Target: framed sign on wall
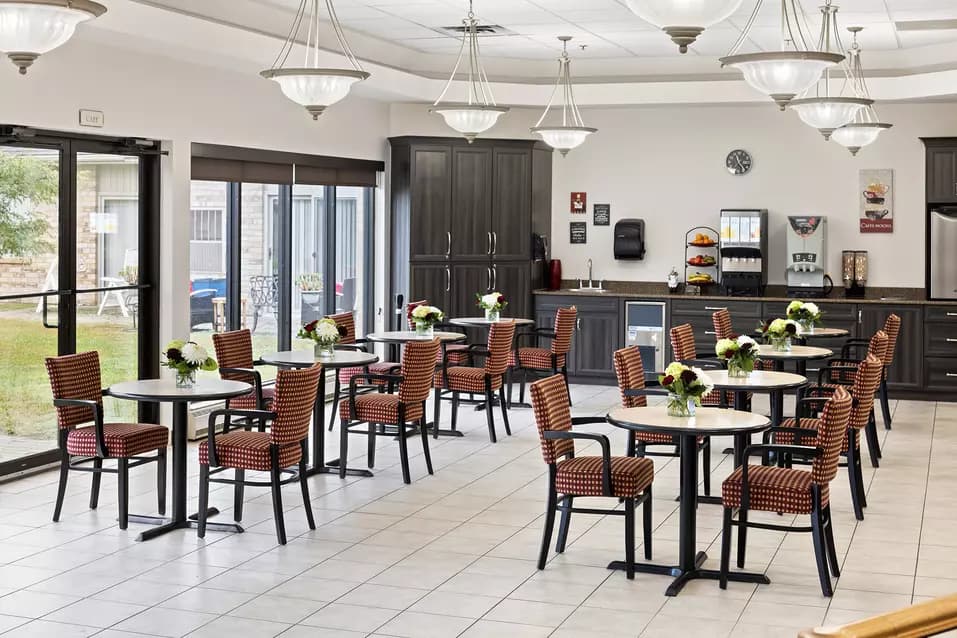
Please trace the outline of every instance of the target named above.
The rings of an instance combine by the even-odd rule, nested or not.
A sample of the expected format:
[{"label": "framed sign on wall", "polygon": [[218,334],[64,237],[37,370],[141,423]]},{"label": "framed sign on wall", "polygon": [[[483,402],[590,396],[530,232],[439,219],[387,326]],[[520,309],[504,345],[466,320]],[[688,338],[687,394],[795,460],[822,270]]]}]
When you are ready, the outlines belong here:
[{"label": "framed sign on wall", "polygon": [[593,211],[594,218],[593,222],[595,226],[610,226],[610,211],[611,207],[610,204],[594,204]]},{"label": "framed sign on wall", "polygon": [[572,192],[570,199],[570,213],[585,214],[587,206],[587,193],[583,192]]},{"label": "framed sign on wall", "polygon": [[859,178],[860,200],[860,233],[892,233],[894,213],[893,169],[861,169]]},{"label": "framed sign on wall", "polygon": [[587,244],[587,222],[570,222],[570,244]]}]

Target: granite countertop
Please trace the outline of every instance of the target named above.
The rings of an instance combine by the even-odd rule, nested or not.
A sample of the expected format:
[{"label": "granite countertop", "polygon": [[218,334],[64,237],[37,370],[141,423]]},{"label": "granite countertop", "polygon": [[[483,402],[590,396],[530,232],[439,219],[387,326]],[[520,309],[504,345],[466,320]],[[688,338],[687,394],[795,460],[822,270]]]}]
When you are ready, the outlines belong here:
[{"label": "granite countertop", "polygon": [[[787,297],[785,286],[767,285],[765,296],[755,297],[730,296],[713,294],[694,295],[679,293],[669,293],[666,283],[656,282],[635,282],[609,281],[603,282],[607,292],[572,291],[579,284],[575,281],[563,281],[563,287],[559,290],[534,290],[535,295],[587,296],[621,298],[649,298],[724,300],[783,302],[791,301],[795,297]],[[835,288],[828,297],[812,299],[820,303],[861,303],[917,305],[957,305],[957,301],[927,301],[925,289],[913,288],[884,288],[868,287],[866,291],[866,296],[862,298],[846,298],[842,288]]]}]

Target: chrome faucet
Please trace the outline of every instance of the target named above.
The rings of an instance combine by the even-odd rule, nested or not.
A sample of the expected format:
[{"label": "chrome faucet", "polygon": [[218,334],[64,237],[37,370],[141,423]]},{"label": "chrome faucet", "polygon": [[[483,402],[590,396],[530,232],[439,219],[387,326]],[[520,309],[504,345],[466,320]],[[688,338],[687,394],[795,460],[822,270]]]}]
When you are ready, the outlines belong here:
[{"label": "chrome faucet", "polygon": [[577,290],[588,291],[596,291],[600,292],[604,290],[603,285],[603,280],[600,280],[596,286],[593,277],[593,262],[591,258],[587,259],[588,275],[588,285],[585,286],[582,279],[579,279],[579,285]]},{"label": "chrome faucet", "polygon": [[588,273],[589,287],[592,287],[593,283],[593,263],[591,258],[587,259]]}]

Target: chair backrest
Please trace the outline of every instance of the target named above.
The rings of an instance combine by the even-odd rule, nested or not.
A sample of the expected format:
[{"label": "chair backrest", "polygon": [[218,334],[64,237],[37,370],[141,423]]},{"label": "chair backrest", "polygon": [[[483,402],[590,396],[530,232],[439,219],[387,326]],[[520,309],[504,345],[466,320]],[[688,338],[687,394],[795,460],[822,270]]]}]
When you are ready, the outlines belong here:
[{"label": "chair backrest", "polygon": [[885,367],[889,367],[893,362],[895,354],[897,342],[901,325],[901,318],[895,314],[891,314],[886,318],[883,330],[888,335],[888,340],[887,351],[883,361]]},{"label": "chair backrest", "polygon": [[556,335],[551,344],[551,352],[556,355],[565,355],[570,351],[572,339],[576,324],[577,316],[577,308],[574,306],[567,308],[558,308],[553,329]]},{"label": "chair backrest", "polygon": [[417,301],[411,301],[407,304],[406,309],[406,316],[408,328],[410,330],[415,330],[415,324],[412,315],[412,313],[416,307],[429,304],[429,301],[425,299]]},{"label": "chair backrest", "polygon": [[508,366],[515,330],[514,320],[495,322],[490,326],[487,344],[490,355],[485,359],[485,373],[491,377],[496,377],[504,374]]},{"label": "chair backrest", "polygon": [[355,344],[357,336],[356,334],[355,323],[353,312],[349,311],[326,316],[327,318],[332,319],[340,329],[346,330],[344,334],[339,341],[343,344]]},{"label": "chair backrest", "polygon": [[319,376],[323,373],[321,364],[316,364],[308,368],[298,369],[282,369],[277,372],[275,387],[275,397],[271,409],[277,414],[270,430],[270,439],[274,444],[285,445],[300,442],[308,436],[312,416],[317,396]]},{"label": "chair backrest", "polygon": [[697,359],[697,355],[693,329],[690,324],[684,324],[671,328],[670,336],[674,359],[680,361]]},{"label": "chair backrest", "polygon": [[[95,350],[82,353],[46,358],[45,362],[54,399],[73,399],[93,401],[102,404],[101,372],[98,354]],[[80,406],[56,407],[59,429],[67,429],[95,420],[92,411],[88,408]]]},{"label": "chair backrest", "polygon": [[441,343],[437,338],[430,341],[418,341],[407,343],[404,348],[401,367],[401,375],[405,378],[399,386],[398,396],[400,402],[407,404],[414,404],[423,402],[428,398],[433,384],[436,362],[441,347]]},{"label": "chair backrest", "polygon": [[248,328],[224,333],[213,333],[212,339],[221,378],[229,380],[249,381],[248,375],[223,372],[222,368],[230,368],[253,369],[254,362],[251,332]]},{"label": "chair backrest", "polygon": [[818,432],[818,446],[821,451],[819,456],[815,457],[812,464],[812,482],[818,485],[826,485],[836,476],[842,444],[847,430],[852,408],[852,398],[843,386],[839,386],[829,400],[825,404]]},{"label": "chair backrest", "polygon": [[[883,365],[880,358],[872,354],[868,354],[866,358],[858,367],[850,393],[855,402],[850,420],[849,427],[859,429],[866,427],[869,421],[879,383],[882,377]],[[880,330],[875,337],[882,336],[882,340],[886,345],[887,337]]]},{"label": "chair backrest", "polygon": [[572,427],[572,420],[567,390],[562,375],[556,374],[531,384],[530,389],[533,408],[540,439],[542,455],[546,464],[553,464],[566,455],[573,454],[575,450],[574,441],[570,439],[552,440],[546,440],[543,433],[547,430],[554,431],[570,431]]},{"label": "chair backrest", "polygon": [[249,293],[254,306],[264,306],[272,309],[278,304],[278,275],[255,275],[249,277],[250,286]]},{"label": "chair backrest", "polygon": [[879,330],[874,334],[869,342],[867,354],[877,357],[883,364],[887,360],[888,352],[890,345],[890,336],[883,330]]},{"label": "chair backrest", "polygon": [[644,368],[639,348],[635,345],[614,351],[613,361],[621,397],[622,406],[627,408],[636,407],[643,407],[647,405],[647,396],[626,396],[626,390],[640,390],[646,388]]},{"label": "chair backrest", "polygon": [[733,334],[732,321],[730,313],[727,309],[722,309],[713,313],[712,317],[716,338],[717,340],[730,338]]}]

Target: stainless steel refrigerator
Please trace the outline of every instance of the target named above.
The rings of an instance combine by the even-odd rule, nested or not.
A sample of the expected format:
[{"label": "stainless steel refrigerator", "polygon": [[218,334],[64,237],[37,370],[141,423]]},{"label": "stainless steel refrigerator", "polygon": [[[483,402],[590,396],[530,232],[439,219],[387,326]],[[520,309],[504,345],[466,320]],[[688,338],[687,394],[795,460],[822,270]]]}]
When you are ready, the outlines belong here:
[{"label": "stainless steel refrigerator", "polygon": [[929,216],[929,283],[931,299],[957,299],[957,207],[939,207],[931,210]]}]

